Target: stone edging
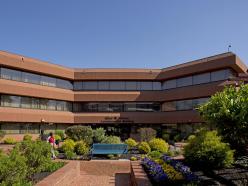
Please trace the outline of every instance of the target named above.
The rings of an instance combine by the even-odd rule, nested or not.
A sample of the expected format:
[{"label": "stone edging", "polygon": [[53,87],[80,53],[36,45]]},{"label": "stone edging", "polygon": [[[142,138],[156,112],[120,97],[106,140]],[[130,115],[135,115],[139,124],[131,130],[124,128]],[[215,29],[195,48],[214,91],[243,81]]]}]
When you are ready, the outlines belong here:
[{"label": "stone edging", "polygon": [[142,166],[140,161],[131,161],[131,182],[132,186],[152,186],[152,185],[148,177],[147,176],[147,175]]}]

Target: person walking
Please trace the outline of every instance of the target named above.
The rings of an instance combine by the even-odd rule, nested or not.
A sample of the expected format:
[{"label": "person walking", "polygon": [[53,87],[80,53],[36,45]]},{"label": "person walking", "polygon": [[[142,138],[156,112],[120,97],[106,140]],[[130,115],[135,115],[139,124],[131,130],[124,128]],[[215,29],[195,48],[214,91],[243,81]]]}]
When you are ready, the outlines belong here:
[{"label": "person walking", "polygon": [[55,139],[52,132],[48,135],[50,136],[47,138],[47,142],[51,145],[51,149],[52,157],[54,160],[56,158],[54,149],[55,147]]}]

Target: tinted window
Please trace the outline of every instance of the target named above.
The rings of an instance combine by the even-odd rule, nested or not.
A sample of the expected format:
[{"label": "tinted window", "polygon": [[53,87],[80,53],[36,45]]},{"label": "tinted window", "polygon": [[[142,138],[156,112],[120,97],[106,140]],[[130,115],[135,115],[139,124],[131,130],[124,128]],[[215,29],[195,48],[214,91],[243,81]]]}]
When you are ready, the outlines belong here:
[{"label": "tinted window", "polygon": [[131,82],[133,81],[127,81],[126,84],[126,90],[137,90],[137,86],[135,81]]},{"label": "tinted window", "polygon": [[159,82],[153,82],[153,90],[161,90],[161,83]]},{"label": "tinted window", "polygon": [[186,77],[177,79],[177,87],[180,87],[192,85],[192,76],[188,76],[190,77]]},{"label": "tinted window", "polygon": [[83,88],[83,83],[81,82],[74,82],[74,90],[82,90]]},{"label": "tinted window", "polygon": [[125,90],[125,82],[121,81],[110,81],[110,90]]},{"label": "tinted window", "polygon": [[98,90],[109,90],[109,82],[107,81],[99,81],[98,84]]},{"label": "tinted window", "polygon": [[47,109],[50,110],[56,110],[56,101],[54,100],[48,100],[47,105]]},{"label": "tinted window", "polygon": [[194,75],[193,78],[193,84],[199,84],[206,83],[210,82],[210,73],[203,73],[205,74]]},{"label": "tinted window", "polygon": [[86,90],[97,90],[98,86],[98,83],[95,81],[90,82],[92,81],[86,81],[84,82],[83,83],[83,89]]},{"label": "tinted window", "polygon": [[12,96],[6,95],[2,95],[1,98],[1,106],[14,107],[20,107],[21,101],[20,97],[18,96]]},{"label": "tinted window", "polygon": [[124,110],[127,112],[131,112],[136,111],[136,103],[125,103],[124,106]]},{"label": "tinted window", "polygon": [[5,68],[1,68],[1,78],[6,79],[18,81],[21,81],[21,72],[19,71],[9,69]]},{"label": "tinted window", "polygon": [[162,105],[162,110],[165,111],[176,111],[176,102],[174,101],[170,102],[167,102]]},{"label": "tinted window", "polygon": [[27,97],[22,97],[21,100],[21,107],[24,108],[31,108],[31,98]]},{"label": "tinted window", "polygon": [[68,89],[72,89],[73,87],[71,82],[67,80],[57,79],[56,86],[60,88]]},{"label": "tinted window", "polygon": [[33,74],[31,73],[23,72],[22,75],[22,81],[25,82],[37,84],[41,84],[40,83],[41,78],[40,75]]},{"label": "tinted window", "polygon": [[230,70],[226,69],[225,70],[221,70],[213,72],[211,72],[211,81],[216,81],[223,80],[227,79],[232,76],[232,74]]},{"label": "tinted window", "polygon": [[171,79],[173,80],[170,80],[163,82],[162,88],[165,90],[168,89],[176,88],[176,79]]},{"label": "tinted window", "polygon": [[43,76],[41,76],[41,85],[50,86],[55,87],[56,85],[56,79],[51,77]]},{"label": "tinted window", "polygon": [[141,82],[141,90],[152,90],[153,84],[152,86],[152,82]]}]

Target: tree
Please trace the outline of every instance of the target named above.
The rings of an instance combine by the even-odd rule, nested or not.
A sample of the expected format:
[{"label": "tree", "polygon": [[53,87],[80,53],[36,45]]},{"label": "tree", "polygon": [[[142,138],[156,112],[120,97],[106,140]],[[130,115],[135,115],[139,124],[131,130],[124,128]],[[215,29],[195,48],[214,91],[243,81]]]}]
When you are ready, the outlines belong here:
[{"label": "tree", "polygon": [[67,136],[75,141],[79,141],[82,140],[88,144],[89,145],[91,145],[93,141],[93,131],[91,127],[89,126],[84,126],[76,125],[74,126],[68,127],[65,132]]},{"label": "tree", "polygon": [[152,128],[140,128],[139,132],[140,132],[141,141],[145,141],[147,142],[156,137],[157,133],[156,130],[155,130]]},{"label": "tree", "polygon": [[201,115],[208,123],[215,125],[219,132],[223,137],[224,141],[230,143],[231,147],[235,149],[239,152],[244,152],[248,143],[248,84],[246,85],[243,84],[238,88],[231,86],[227,87],[221,92],[219,92],[212,96],[208,102],[202,105],[198,108]]}]

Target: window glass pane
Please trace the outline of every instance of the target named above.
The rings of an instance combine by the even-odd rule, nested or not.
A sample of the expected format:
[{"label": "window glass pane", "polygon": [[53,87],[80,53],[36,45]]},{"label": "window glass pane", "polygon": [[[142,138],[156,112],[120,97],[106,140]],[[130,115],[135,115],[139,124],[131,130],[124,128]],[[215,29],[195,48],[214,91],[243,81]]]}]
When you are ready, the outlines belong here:
[{"label": "window glass pane", "polygon": [[152,82],[141,82],[141,90],[152,90]]},{"label": "window glass pane", "polygon": [[98,83],[95,81],[90,82],[92,81],[86,81],[84,82],[83,83],[83,89],[86,90],[97,90],[98,86]]},{"label": "window glass pane", "polygon": [[1,130],[2,130],[7,134],[19,134],[20,125],[19,124],[9,123],[4,123],[2,124],[1,125]]},{"label": "window glass pane", "polygon": [[176,102],[174,101],[170,102],[165,102],[162,106],[162,111],[176,111]]},{"label": "window glass pane", "polygon": [[73,103],[73,112],[79,112],[83,111],[82,108],[82,104],[78,103]]},{"label": "window glass pane", "polygon": [[136,103],[125,103],[124,106],[124,110],[127,112],[131,112],[136,111]]},{"label": "window glass pane", "polygon": [[193,102],[193,108],[195,108],[202,104],[207,102],[209,99],[210,98],[200,98],[198,99],[194,99]]},{"label": "window glass pane", "polygon": [[121,103],[111,103],[109,107],[110,107],[110,111],[115,112],[123,112],[123,104]]},{"label": "window glass pane", "polygon": [[188,110],[192,109],[192,100],[183,100],[181,101],[177,101],[176,104],[177,110]]},{"label": "window glass pane", "polygon": [[170,80],[163,82],[162,87],[164,90],[169,89],[176,88],[176,79],[171,79],[173,80]]},{"label": "window glass pane", "polygon": [[56,108],[56,110],[61,111],[65,111],[66,109],[66,102],[64,101],[57,101],[56,105],[57,103]]},{"label": "window glass pane", "polygon": [[48,100],[46,99],[40,99],[40,109],[42,109],[47,110],[48,104]]},{"label": "window glass pane", "polygon": [[97,112],[98,110],[98,104],[96,103],[86,103],[81,105],[83,105],[82,108],[83,106],[83,110],[81,111],[90,112]]},{"label": "window glass pane", "polygon": [[159,103],[153,103],[152,106],[152,110],[155,111],[161,111],[161,107]]},{"label": "window glass pane", "polygon": [[33,74],[31,73],[23,72],[22,75],[22,80],[23,82],[27,82],[36,84],[40,84],[40,79],[41,79],[40,75]]},{"label": "window glass pane", "polygon": [[141,82],[136,82],[137,90],[141,90]]},{"label": "window glass pane", "polygon": [[214,71],[216,72],[211,72],[211,81],[216,81],[223,80],[227,79],[232,76],[232,74],[230,70],[228,69],[223,69],[225,70]]},{"label": "window glass pane", "polygon": [[82,90],[83,88],[83,83],[81,82],[74,82],[74,90]]},{"label": "window glass pane", "polygon": [[188,76],[190,77],[186,77],[177,79],[177,87],[180,87],[192,85],[192,76]]},{"label": "window glass pane", "polygon": [[66,111],[72,111],[72,103],[68,102],[66,102],[65,112]]},{"label": "window glass pane", "polygon": [[134,81],[126,81],[126,90],[137,90],[136,82]]},{"label": "window glass pane", "polygon": [[125,90],[125,82],[121,81],[110,81],[110,90]]},{"label": "window glass pane", "polygon": [[109,90],[109,82],[107,81],[99,81],[98,84],[98,89],[101,90]]},{"label": "window glass pane", "polygon": [[34,109],[39,109],[40,108],[39,105],[39,99],[37,98],[31,98],[31,108]]},{"label": "window glass pane", "polygon": [[60,88],[68,89],[72,89],[72,83],[70,81],[61,79],[56,79],[56,86]]},{"label": "window glass pane", "polygon": [[27,97],[21,97],[21,107],[24,108],[31,108],[31,98]]},{"label": "window glass pane", "polygon": [[98,111],[101,112],[109,112],[110,111],[109,106],[109,104],[107,103],[100,103],[102,104],[98,104]]},{"label": "window glass pane", "polygon": [[153,90],[161,90],[161,82],[153,82]]},{"label": "window glass pane", "polygon": [[20,107],[21,99],[21,97],[17,96],[2,95],[1,98],[1,106],[12,107]]},{"label": "window glass pane", "polygon": [[56,101],[54,100],[48,100],[47,105],[47,109],[50,110],[56,110]]},{"label": "window glass pane", "polygon": [[203,73],[205,74],[194,75],[193,78],[193,84],[199,84],[206,83],[210,82],[210,73]]},{"label": "window glass pane", "polygon": [[151,103],[136,103],[136,111],[144,112],[148,112],[152,111],[152,107]]},{"label": "window glass pane", "polygon": [[55,87],[56,85],[56,78],[54,78],[46,76],[41,76],[41,85],[50,86]]},{"label": "window glass pane", "polygon": [[18,81],[21,81],[21,71],[18,71],[5,68],[1,68],[1,78],[6,79]]}]

